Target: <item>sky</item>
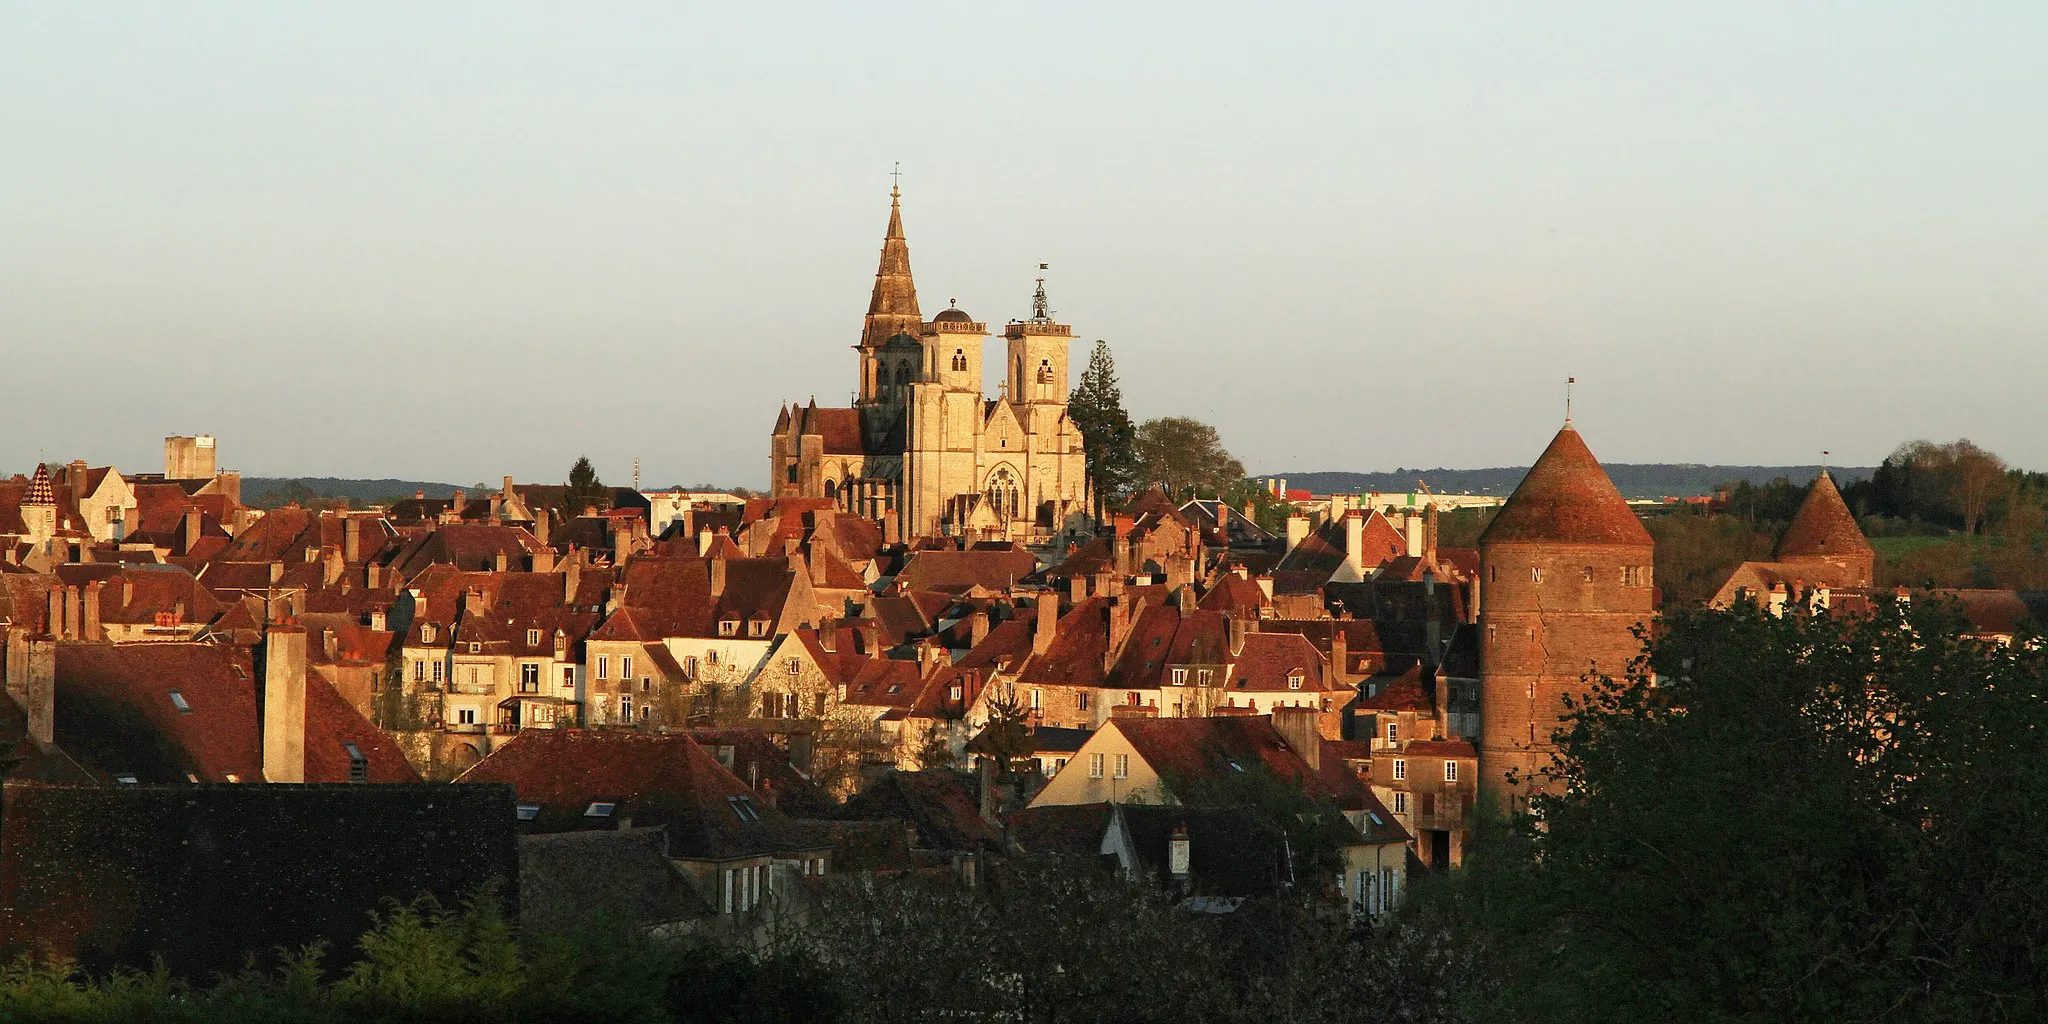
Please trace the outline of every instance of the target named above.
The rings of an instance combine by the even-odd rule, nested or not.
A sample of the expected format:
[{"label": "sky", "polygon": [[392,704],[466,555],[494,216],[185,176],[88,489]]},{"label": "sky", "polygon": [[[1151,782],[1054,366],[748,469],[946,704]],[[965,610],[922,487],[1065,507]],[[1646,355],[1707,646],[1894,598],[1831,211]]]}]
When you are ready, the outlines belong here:
[{"label": "sky", "polygon": [[[73,458],[155,472],[166,433],[214,433],[224,466],[247,474],[556,481],[585,453],[608,482],[697,483],[762,486],[779,401],[844,404],[857,379],[854,353],[899,161],[906,231],[927,317],[952,299],[992,325],[1026,315],[1039,262],[1058,318],[1076,327],[1075,376],[1096,338],[1110,343],[1131,415],[1205,419],[1253,473],[1527,465],[1559,424],[1566,376],[1577,377],[1575,423],[1603,461],[1759,464],[1873,464],[1904,439],[1969,437],[2021,466],[2048,468],[2041,399],[2048,363],[2048,5],[2037,3],[1016,3],[996,4],[0,3],[0,474]],[[999,378],[1000,338],[988,346],[990,394]]]}]

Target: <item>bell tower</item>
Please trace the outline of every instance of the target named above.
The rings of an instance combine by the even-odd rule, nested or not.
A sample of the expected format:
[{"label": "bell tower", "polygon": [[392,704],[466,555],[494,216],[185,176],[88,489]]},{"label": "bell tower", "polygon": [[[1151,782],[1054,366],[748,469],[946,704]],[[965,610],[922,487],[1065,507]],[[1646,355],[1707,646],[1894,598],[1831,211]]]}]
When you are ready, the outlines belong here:
[{"label": "bell tower", "polygon": [[[1070,326],[1055,322],[1047,299],[1044,276],[1037,278],[1031,318],[1021,321],[1013,321],[1005,326],[1005,337],[1008,343],[1007,374],[1009,400],[1021,404],[1066,404],[1069,395],[1068,360],[1070,345],[1074,337]],[[1038,268],[1043,272],[1048,265],[1041,263]]]}]

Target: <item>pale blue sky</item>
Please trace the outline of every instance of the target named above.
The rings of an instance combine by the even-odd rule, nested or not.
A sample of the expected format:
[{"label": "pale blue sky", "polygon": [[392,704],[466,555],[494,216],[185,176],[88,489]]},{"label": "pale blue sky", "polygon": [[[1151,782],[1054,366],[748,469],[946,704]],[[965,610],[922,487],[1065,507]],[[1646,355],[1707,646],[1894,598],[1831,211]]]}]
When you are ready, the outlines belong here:
[{"label": "pale blue sky", "polygon": [[1579,376],[1578,424],[1603,460],[1743,463],[1874,462],[1902,438],[1969,436],[2023,465],[2048,467],[2040,394],[2048,377],[2048,4],[1991,4],[608,4],[0,3],[0,471],[71,457],[157,470],[165,432],[215,432],[226,464],[252,474],[559,479],[579,451],[620,483],[639,454],[648,480],[760,485],[778,399],[844,402],[886,212],[889,165],[902,160],[906,227],[927,316],[949,298],[991,323],[1025,314],[1036,263],[1050,262],[1053,305],[1087,342],[1111,341],[1132,415],[1209,419],[1253,471],[1526,464],[1557,425],[1563,377]]}]

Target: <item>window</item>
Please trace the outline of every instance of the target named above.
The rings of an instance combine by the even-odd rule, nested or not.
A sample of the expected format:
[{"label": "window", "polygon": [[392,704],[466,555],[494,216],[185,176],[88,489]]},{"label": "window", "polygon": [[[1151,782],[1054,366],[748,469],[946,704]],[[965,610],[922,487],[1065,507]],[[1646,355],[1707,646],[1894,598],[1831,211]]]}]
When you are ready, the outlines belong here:
[{"label": "window", "polygon": [[1088,710],[1089,702],[1089,695],[1087,691],[1081,691],[1077,693],[1077,709],[1084,711]]},{"label": "window", "polygon": [[632,719],[633,707],[633,697],[629,694],[621,694],[619,698],[619,713],[621,722],[630,723]]},{"label": "window", "polygon": [[597,665],[596,677],[601,680],[609,678],[609,666],[610,660],[608,655],[599,655],[595,664]]},{"label": "window", "polygon": [[425,682],[427,670],[427,663],[423,660],[418,660],[413,663],[413,682]]},{"label": "window", "polygon": [[1104,769],[1105,755],[1101,753],[1091,753],[1089,757],[1089,779],[1101,779],[1104,775]]},{"label": "window", "polygon": [[794,677],[800,675],[802,664],[800,658],[791,658],[786,661],[786,666],[787,674]]},{"label": "window", "polygon": [[1394,801],[1393,808],[1393,812],[1397,814],[1406,814],[1408,811],[1408,794],[1404,791],[1395,791],[1393,795]]},{"label": "window", "polygon": [[587,807],[584,813],[584,817],[603,818],[610,818],[614,813],[616,806],[614,802],[592,802]]},{"label": "window", "polygon": [[421,639],[423,643],[434,643],[436,638],[436,628],[431,624],[423,624],[421,627]]},{"label": "window", "polygon": [[967,370],[967,360],[964,354],[964,350],[956,349],[952,361],[952,369],[957,372],[961,372]]},{"label": "window", "polygon": [[623,680],[630,679],[633,674],[633,660],[631,656],[621,656],[620,661],[620,678]]},{"label": "window", "polygon": [[1406,776],[1406,763],[1405,759],[1394,759],[1392,762],[1392,777],[1396,780],[1405,780]]},{"label": "window", "polygon": [[1041,360],[1038,370],[1037,378],[1037,382],[1042,385],[1053,383],[1053,371],[1048,360]]},{"label": "window", "polygon": [[469,707],[457,708],[457,725],[474,725],[477,721],[477,713],[475,708]]},{"label": "window", "polygon": [[526,633],[527,637],[526,642],[529,647],[538,647],[541,642],[541,632],[539,629],[529,628]]},{"label": "window", "polygon": [[525,821],[531,821],[536,819],[541,809],[541,805],[532,803],[521,803],[516,805],[516,815],[518,820]]},{"label": "window", "polygon": [[1068,762],[1068,758],[1054,758],[1053,763],[1052,774],[1056,775],[1059,771],[1063,769]]},{"label": "window", "polygon": [[749,623],[750,635],[755,638],[766,637],[769,624],[766,620],[754,620]]},{"label": "window", "polygon": [[738,620],[721,620],[719,624],[719,632],[721,636],[736,636],[738,629]]},{"label": "window", "polygon": [[1289,674],[1287,678],[1289,689],[1298,690],[1302,688],[1305,677],[1302,672],[1297,671]]},{"label": "window", "polygon": [[748,796],[737,795],[727,797],[728,802],[739,821],[744,823],[759,821],[760,816]]},{"label": "window", "polygon": [[520,666],[521,673],[520,684],[520,692],[531,694],[540,692],[540,665],[536,663],[525,663]]},{"label": "window", "polygon": [[1115,756],[1113,774],[1114,779],[1127,779],[1129,775],[1129,754],[1120,753]]},{"label": "window", "polygon": [[1389,744],[1397,743],[1398,737],[1398,724],[1394,721],[1389,721],[1386,725],[1385,729],[1386,733],[1386,739]]},{"label": "window", "polygon": [[1171,682],[1175,685],[1185,685],[1187,680],[1188,670],[1184,668],[1175,668],[1171,670]]},{"label": "window", "polygon": [[685,675],[693,679],[696,676],[698,668],[698,660],[696,656],[687,656],[682,659],[682,665]]},{"label": "window", "polygon": [[1197,679],[1200,685],[1206,686],[1211,685],[1213,678],[1213,670],[1204,668],[1197,671]]},{"label": "window", "polygon": [[1033,689],[1030,693],[1030,708],[1033,710],[1042,710],[1043,706],[1043,695],[1041,690],[1037,689]]},{"label": "window", "polygon": [[561,685],[565,688],[574,688],[574,670],[573,666],[562,666],[562,678]]},{"label": "window", "polygon": [[[1585,566],[1582,571],[1583,577],[1583,582],[1590,583],[1594,582],[1595,576],[1595,569],[1591,566]],[[1623,574],[1626,575],[1626,569]]]},{"label": "window", "polygon": [[1447,782],[1456,782],[1458,779],[1458,766],[1456,761],[1447,759],[1444,763],[1443,769],[1444,779]]},{"label": "window", "polygon": [[172,689],[168,691],[170,701],[177,710],[182,713],[190,713],[192,709],[179,689]]},{"label": "window", "polygon": [[350,761],[348,779],[349,783],[368,783],[368,759],[353,742],[344,742],[343,747]]},{"label": "window", "polygon": [[471,641],[468,645],[469,654],[477,654],[481,652],[481,643],[476,641]]}]

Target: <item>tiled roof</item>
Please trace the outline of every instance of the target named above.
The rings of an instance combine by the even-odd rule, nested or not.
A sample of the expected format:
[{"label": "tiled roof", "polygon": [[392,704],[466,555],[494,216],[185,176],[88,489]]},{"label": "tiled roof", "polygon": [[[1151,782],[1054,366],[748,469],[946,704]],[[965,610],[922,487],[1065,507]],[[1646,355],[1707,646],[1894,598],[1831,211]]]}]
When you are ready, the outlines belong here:
[{"label": "tiled roof", "polygon": [[886,774],[848,800],[839,816],[851,820],[902,820],[914,827],[921,847],[931,850],[980,852],[998,849],[1001,837],[978,815],[978,789],[972,776],[943,768],[914,772],[894,771]]},{"label": "tiled roof", "polygon": [[1781,561],[1795,558],[1852,554],[1870,556],[1872,549],[1829,474],[1824,469],[1816,478],[1775,549],[1774,558]]},{"label": "tiled roof", "polygon": [[1576,431],[1568,425],[1561,429],[1493,519],[1480,538],[1481,546],[1504,543],[1549,543],[1651,547],[1653,540]]},{"label": "tiled roof", "polygon": [[1267,716],[1145,719],[1115,719],[1103,728],[1117,728],[1138,754],[1151,766],[1177,795],[1205,779],[1222,773],[1261,768],[1278,780],[1299,785],[1313,797],[1326,798],[1332,796],[1321,779],[1287,744]]},{"label": "tiled roof", "polygon": [[656,828],[623,829],[519,836],[520,925],[543,932],[566,933],[586,923],[595,907],[606,907],[625,914],[634,924],[649,927],[708,917],[716,913],[666,855],[663,830]]},{"label": "tiled roof", "polygon": [[1019,546],[992,550],[940,551],[916,551],[911,554],[896,577],[912,590],[958,593],[976,586],[995,592],[1003,591],[1037,571],[1037,557],[1028,551]]},{"label": "tiled roof", "polygon": [[1230,688],[1263,691],[1291,691],[1289,678],[1298,674],[1302,679],[1301,690],[1318,691],[1324,688],[1325,663],[1323,658],[1302,635],[1288,633],[1251,633],[1244,636],[1243,647],[1233,660],[1234,666],[1230,679]]}]

